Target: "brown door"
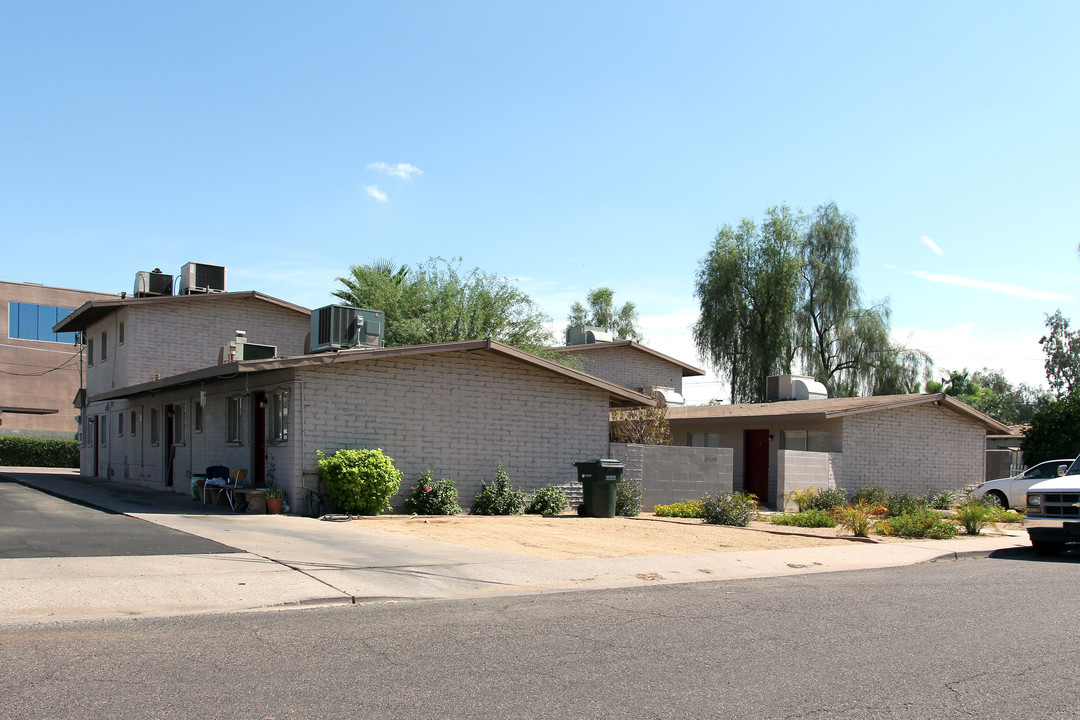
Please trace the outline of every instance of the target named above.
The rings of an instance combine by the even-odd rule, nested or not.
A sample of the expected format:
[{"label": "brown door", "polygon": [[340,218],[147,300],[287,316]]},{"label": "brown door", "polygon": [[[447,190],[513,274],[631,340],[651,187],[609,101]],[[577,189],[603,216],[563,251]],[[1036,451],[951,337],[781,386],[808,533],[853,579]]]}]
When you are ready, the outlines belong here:
[{"label": "brown door", "polygon": [[251,473],[250,477],[254,482],[248,484],[265,485],[266,434],[266,406],[267,402],[266,393],[262,392],[254,392],[252,396],[252,442]]},{"label": "brown door", "polygon": [[769,430],[765,429],[744,430],[744,490],[756,496],[760,504],[768,501],[769,451]]}]

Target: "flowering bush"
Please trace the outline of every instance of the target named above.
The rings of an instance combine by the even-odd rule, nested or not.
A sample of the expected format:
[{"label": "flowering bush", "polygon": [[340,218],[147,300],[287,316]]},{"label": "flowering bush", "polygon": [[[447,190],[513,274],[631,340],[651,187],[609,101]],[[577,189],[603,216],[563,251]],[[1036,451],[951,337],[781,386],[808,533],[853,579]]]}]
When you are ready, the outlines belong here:
[{"label": "flowering bush", "polygon": [[563,513],[569,505],[568,499],[562,490],[551,485],[547,485],[533,493],[525,510],[526,514],[557,515]]},{"label": "flowering bush", "polygon": [[703,522],[707,523],[743,527],[747,527],[757,512],[757,501],[754,495],[743,492],[732,494],[720,492],[715,497],[707,493],[701,501],[703,511],[702,516]]},{"label": "flowering bush", "polygon": [[703,508],[700,500],[691,500],[689,501],[667,505],[658,505],[654,506],[654,514],[660,517],[695,518],[701,518],[703,514]]},{"label": "flowering bush", "polygon": [[459,495],[453,481],[449,479],[434,480],[434,473],[429,469],[420,475],[417,485],[412,486],[412,495],[404,501],[405,509],[419,515],[453,515],[460,514],[462,510],[459,504]]},{"label": "flowering bush", "polygon": [[959,533],[956,524],[933,511],[924,509],[913,513],[899,515],[887,518],[877,523],[874,527],[879,534],[902,537],[917,538],[945,539],[954,537]]}]

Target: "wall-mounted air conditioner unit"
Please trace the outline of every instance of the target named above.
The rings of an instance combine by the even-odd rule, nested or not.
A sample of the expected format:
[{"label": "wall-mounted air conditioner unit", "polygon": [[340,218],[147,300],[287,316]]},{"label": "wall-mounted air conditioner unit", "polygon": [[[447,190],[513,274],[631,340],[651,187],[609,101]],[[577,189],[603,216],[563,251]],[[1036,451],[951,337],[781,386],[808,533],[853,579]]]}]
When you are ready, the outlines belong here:
[{"label": "wall-mounted air conditioner unit", "polygon": [[138,297],[165,296],[171,296],[173,287],[173,275],[162,273],[158,268],[153,271],[140,271],[136,273],[133,296]]},{"label": "wall-mounted air conditioner unit", "polygon": [[183,295],[187,294],[225,292],[226,286],[226,268],[222,266],[210,265],[201,263],[189,262],[182,267],[180,275],[180,287],[179,292]]},{"label": "wall-mounted air conditioner unit", "polygon": [[310,352],[317,352],[362,347],[382,347],[384,343],[384,312],[339,305],[330,305],[313,310],[311,316],[311,331]]},{"label": "wall-mounted air conditioner unit", "polygon": [[566,333],[566,341],[567,345],[577,345],[592,344],[600,342],[611,342],[615,339],[613,334],[605,331],[602,328],[582,325],[583,326],[576,326],[568,327]]}]

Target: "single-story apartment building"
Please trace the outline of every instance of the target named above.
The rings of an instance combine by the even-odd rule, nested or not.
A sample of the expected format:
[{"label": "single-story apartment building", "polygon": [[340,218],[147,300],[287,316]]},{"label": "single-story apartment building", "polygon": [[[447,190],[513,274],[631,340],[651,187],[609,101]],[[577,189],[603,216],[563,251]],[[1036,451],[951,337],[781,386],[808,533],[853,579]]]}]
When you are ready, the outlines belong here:
[{"label": "single-story apartment building", "polygon": [[850,491],[869,484],[916,494],[963,489],[985,479],[986,434],[1008,434],[1008,427],[943,393],[864,397],[785,400],[762,403],[668,408],[674,445],[733,448],[733,488],[756,494],[761,502],[778,507],[791,489],[840,487]]}]

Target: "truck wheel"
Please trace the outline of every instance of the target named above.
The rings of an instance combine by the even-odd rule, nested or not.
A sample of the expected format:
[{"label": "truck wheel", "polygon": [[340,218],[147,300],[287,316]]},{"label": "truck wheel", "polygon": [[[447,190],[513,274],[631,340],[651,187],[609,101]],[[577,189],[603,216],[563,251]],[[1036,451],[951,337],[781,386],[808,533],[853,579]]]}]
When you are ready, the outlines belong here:
[{"label": "truck wheel", "polygon": [[1046,541],[1031,541],[1036,555],[1047,557],[1053,557],[1058,555],[1064,550],[1064,543],[1060,542]]}]

